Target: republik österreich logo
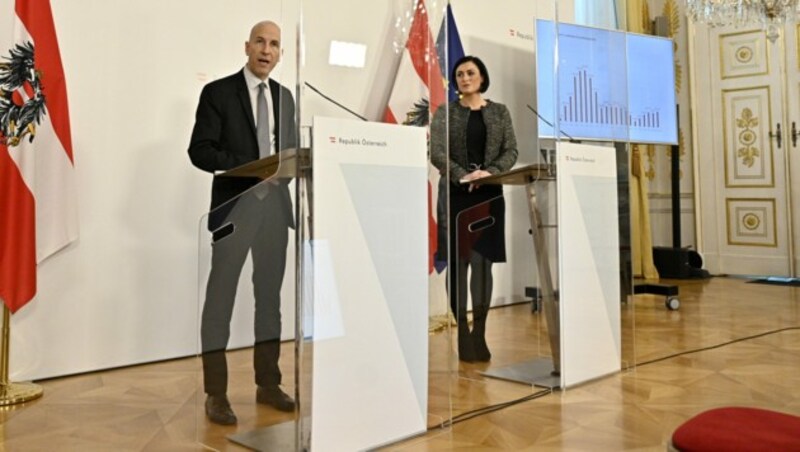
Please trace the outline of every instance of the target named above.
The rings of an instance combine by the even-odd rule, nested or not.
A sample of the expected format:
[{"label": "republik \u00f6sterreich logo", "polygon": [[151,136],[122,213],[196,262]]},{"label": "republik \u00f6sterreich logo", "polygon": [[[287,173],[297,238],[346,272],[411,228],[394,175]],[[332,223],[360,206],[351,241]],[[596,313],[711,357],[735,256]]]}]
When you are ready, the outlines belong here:
[{"label": "republik \u00f6sterreich logo", "polygon": [[24,42],[9,50],[9,56],[1,56],[0,61],[0,143],[11,147],[16,146],[27,136],[30,143],[34,139],[37,125],[45,114],[45,98],[42,92],[41,74],[34,66],[34,45],[30,42]]}]

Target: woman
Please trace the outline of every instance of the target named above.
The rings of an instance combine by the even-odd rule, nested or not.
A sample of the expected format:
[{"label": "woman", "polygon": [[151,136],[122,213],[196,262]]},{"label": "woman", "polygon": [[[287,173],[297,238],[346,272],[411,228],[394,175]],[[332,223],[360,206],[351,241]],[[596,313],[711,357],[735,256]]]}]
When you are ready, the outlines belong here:
[{"label": "woman", "polygon": [[[488,362],[492,357],[485,340],[485,328],[492,292],[491,263],[506,261],[504,229],[505,206],[500,185],[475,186],[470,181],[509,170],[516,162],[518,151],[509,110],[504,105],[484,99],[482,95],[489,88],[489,75],[483,62],[475,56],[466,56],[457,61],[450,79],[456,81],[460,99],[450,103],[447,109],[441,108],[435,113],[431,128],[431,159],[442,175],[439,187],[442,194],[449,184],[450,216],[450,254],[448,259],[444,240],[439,241],[439,259],[447,260],[450,273],[449,292],[450,304],[458,324],[458,346],[459,360]],[[471,332],[467,321],[467,274],[470,266],[472,270],[469,283],[473,310],[473,327]],[[487,217],[493,218],[491,226],[472,232],[468,225]],[[440,232],[446,226],[440,221]]]}]

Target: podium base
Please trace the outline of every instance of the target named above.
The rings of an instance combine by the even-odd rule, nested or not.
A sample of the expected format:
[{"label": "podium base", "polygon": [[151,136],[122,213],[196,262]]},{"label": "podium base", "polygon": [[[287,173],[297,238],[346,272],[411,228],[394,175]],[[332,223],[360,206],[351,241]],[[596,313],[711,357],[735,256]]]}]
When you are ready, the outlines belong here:
[{"label": "podium base", "polygon": [[294,420],[281,423],[245,432],[226,436],[228,440],[251,450],[260,451],[290,451],[296,449],[296,426]]},{"label": "podium base", "polygon": [[27,402],[38,398],[43,395],[43,388],[39,385],[31,383],[10,383],[6,384],[0,385],[0,407],[10,406]]},{"label": "podium base", "polygon": [[494,378],[546,388],[553,389],[558,389],[560,386],[560,376],[552,374],[554,367],[552,359],[548,358],[540,358],[532,360],[501,367],[491,368],[481,374],[488,377]]}]

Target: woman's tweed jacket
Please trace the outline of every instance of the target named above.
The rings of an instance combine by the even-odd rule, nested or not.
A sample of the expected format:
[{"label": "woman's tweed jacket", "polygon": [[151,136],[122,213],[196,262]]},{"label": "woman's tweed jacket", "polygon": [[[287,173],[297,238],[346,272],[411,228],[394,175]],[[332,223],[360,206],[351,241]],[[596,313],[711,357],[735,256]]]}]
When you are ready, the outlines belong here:
[{"label": "woman's tweed jacket", "polygon": [[[470,109],[461,105],[458,101],[454,101],[449,104],[449,109],[439,108],[434,116],[431,127],[431,162],[444,175],[449,163],[449,176],[451,183],[458,185],[461,178],[473,171],[468,168],[467,143],[466,130]],[[505,105],[487,100],[487,105],[482,108],[483,116],[487,131],[485,153],[481,168],[493,174],[508,171],[516,161],[518,153],[516,140],[509,111]],[[446,111],[449,111],[449,131],[450,155],[448,160],[446,143],[444,139],[446,127]]]}]

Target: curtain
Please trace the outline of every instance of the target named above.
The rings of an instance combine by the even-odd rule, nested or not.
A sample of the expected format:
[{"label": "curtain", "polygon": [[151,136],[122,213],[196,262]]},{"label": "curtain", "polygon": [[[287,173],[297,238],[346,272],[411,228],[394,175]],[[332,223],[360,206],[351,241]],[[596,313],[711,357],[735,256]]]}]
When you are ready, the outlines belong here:
[{"label": "curtain", "polygon": [[[648,181],[645,174],[643,153],[647,152],[654,145],[631,145],[630,205],[631,217],[631,239],[633,266],[633,274],[648,279],[657,279],[659,276],[654,264],[652,252],[652,234],[650,218],[648,191]],[[626,0],[626,18],[627,30],[631,32],[651,34],[651,21],[646,0]]]}]

